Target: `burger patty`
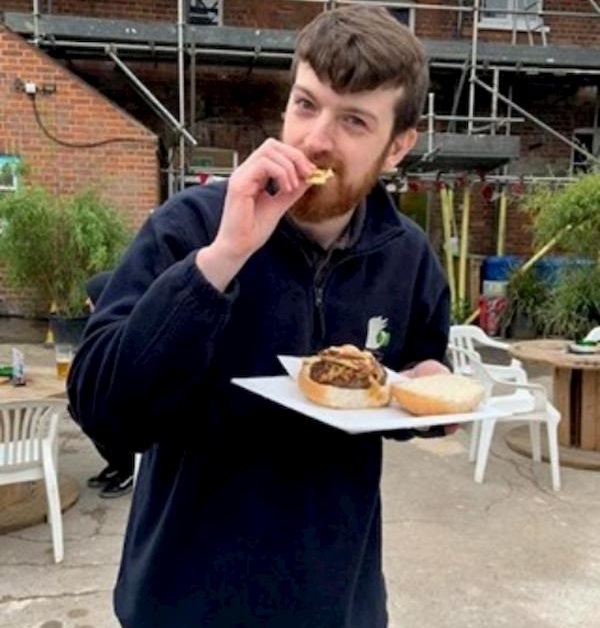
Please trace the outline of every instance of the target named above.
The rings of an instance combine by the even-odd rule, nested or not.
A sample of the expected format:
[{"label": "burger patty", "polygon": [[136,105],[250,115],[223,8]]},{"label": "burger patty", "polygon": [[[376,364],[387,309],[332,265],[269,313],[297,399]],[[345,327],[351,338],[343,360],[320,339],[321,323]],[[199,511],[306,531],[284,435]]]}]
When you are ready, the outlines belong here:
[{"label": "burger patty", "polygon": [[314,361],[310,368],[310,378],[321,384],[331,385],[343,388],[356,389],[369,388],[375,380],[382,385],[386,382],[387,374],[384,368],[372,357],[366,358],[362,356],[358,357],[340,353],[339,355],[323,355],[318,359]]}]

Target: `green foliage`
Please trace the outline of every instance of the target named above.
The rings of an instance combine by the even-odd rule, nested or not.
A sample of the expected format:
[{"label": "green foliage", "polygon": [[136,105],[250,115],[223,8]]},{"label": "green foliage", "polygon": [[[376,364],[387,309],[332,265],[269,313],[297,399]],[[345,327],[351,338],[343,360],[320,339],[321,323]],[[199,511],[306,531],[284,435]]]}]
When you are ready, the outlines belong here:
[{"label": "green foliage", "polygon": [[590,173],[583,176],[559,189],[546,185],[540,185],[524,198],[523,207],[533,215],[534,221],[533,227],[536,245],[542,246],[556,236],[560,236],[559,245],[562,249],[581,256],[596,258],[600,249],[600,173]]},{"label": "green foliage", "polygon": [[595,326],[600,325],[600,268],[597,266],[577,267],[566,270],[560,280],[551,291],[544,305],[543,320],[543,333],[547,335],[556,335],[573,339],[581,339]]},{"label": "green foliage", "polygon": [[507,305],[502,315],[502,326],[510,325],[518,314],[527,317],[535,329],[542,329],[546,306],[549,296],[550,290],[546,282],[540,277],[534,266],[524,271],[516,270],[510,275],[507,287]]},{"label": "green foliage", "polygon": [[576,338],[586,334],[600,319],[600,269],[598,264],[600,248],[600,172],[593,172],[581,176],[574,181],[562,187],[551,184],[540,184],[524,197],[522,207],[532,215],[535,244],[539,247],[555,241],[558,248],[573,258],[588,258],[592,263],[582,267],[572,266],[560,273],[544,300],[540,302],[536,308],[532,306],[539,329],[546,335],[556,335],[569,338]]},{"label": "green foliage", "polygon": [[118,260],[130,236],[120,215],[94,192],[87,190],[72,196],[56,196],[39,187],[25,187],[13,193],[0,195],[0,261],[5,265],[9,282],[16,287],[29,288],[50,307],[54,305],[57,314],[72,316],[85,315],[85,281],[96,272],[113,267]]},{"label": "green foliage", "polygon": [[466,298],[458,301],[453,305],[451,313],[451,324],[463,324],[470,314],[472,310],[470,302]]}]

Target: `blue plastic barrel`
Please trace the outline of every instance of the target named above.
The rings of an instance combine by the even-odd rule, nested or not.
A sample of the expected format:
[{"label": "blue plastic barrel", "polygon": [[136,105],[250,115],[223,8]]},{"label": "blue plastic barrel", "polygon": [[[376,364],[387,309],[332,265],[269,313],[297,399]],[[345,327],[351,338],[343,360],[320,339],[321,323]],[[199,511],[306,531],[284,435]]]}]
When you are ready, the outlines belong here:
[{"label": "blue plastic barrel", "polygon": [[484,259],[482,265],[482,280],[489,281],[507,281],[514,270],[523,263],[522,258],[514,255],[506,255],[504,256],[489,256]]},{"label": "blue plastic barrel", "polygon": [[541,259],[534,265],[539,278],[543,280],[550,285],[555,285],[563,271],[591,265],[594,266],[596,261],[582,258],[575,258],[563,256],[549,256]]}]

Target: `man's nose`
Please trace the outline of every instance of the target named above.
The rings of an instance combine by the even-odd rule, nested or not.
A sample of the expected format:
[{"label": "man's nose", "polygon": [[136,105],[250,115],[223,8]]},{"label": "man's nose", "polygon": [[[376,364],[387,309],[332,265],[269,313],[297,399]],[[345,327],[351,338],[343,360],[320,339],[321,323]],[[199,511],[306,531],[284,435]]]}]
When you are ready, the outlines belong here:
[{"label": "man's nose", "polygon": [[317,154],[331,151],[334,143],[334,119],[324,113],[310,121],[307,132],[304,138],[304,143],[307,154]]}]

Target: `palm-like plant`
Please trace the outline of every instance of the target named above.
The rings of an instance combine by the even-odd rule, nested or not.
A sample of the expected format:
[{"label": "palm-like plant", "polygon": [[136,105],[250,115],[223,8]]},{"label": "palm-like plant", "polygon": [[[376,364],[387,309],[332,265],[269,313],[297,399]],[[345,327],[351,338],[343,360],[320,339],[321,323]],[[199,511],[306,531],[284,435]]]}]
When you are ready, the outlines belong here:
[{"label": "palm-like plant", "polygon": [[85,313],[85,281],[94,273],[112,267],[116,262],[129,239],[129,233],[121,216],[94,192],[86,191],[70,196],[56,196],[39,187],[24,187],[16,192],[0,196],[0,261],[5,267],[8,281],[15,287],[28,288],[50,309],[63,316],[79,316]]},{"label": "palm-like plant", "polygon": [[[544,333],[574,338],[582,337],[594,326],[600,323],[600,172],[591,172],[558,189],[546,184],[536,188],[524,198],[523,207],[532,214],[535,243],[540,247],[552,241],[569,256],[573,258],[573,263],[559,273],[542,307],[537,310]],[[578,263],[583,257],[588,263]]]}]

